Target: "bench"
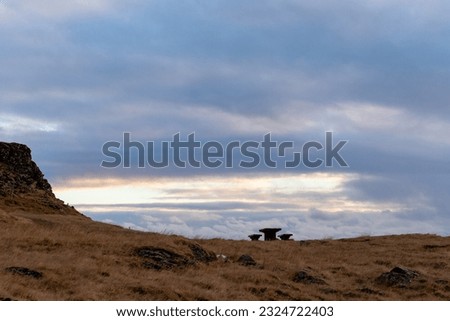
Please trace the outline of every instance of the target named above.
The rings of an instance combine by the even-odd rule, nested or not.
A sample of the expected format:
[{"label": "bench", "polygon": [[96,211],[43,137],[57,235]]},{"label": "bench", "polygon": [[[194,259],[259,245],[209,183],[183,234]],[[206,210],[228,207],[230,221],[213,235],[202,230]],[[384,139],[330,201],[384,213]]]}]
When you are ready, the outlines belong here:
[{"label": "bench", "polygon": [[258,241],[259,239],[262,235],[263,234],[252,234],[248,236],[252,241]]},{"label": "bench", "polygon": [[294,234],[282,234],[280,235],[279,236],[280,239],[285,241],[289,240],[293,240],[289,238]]}]

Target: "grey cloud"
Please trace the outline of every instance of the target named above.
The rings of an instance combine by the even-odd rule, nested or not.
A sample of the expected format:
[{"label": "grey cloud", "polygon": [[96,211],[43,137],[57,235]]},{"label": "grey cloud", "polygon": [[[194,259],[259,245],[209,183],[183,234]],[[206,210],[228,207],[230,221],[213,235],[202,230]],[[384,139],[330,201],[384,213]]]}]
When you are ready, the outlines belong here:
[{"label": "grey cloud", "polygon": [[[264,227],[280,227],[285,232],[293,233],[296,240],[309,239],[353,237],[364,235],[400,234],[409,233],[433,233],[446,234],[450,233],[443,225],[436,227],[434,217],[415,216],[415,212],[404,214],[392,212],[364,213],[351,212],[347,213],[326,213],[313,210],[309,212],[286,212],[274,214],[272,213],[244,214],[237,217],[232,215],[223,214],[207,222],[178,213],[159,212],[155,211],[141,213],[137,212],[130,216],[117,216],[112,213],[106,214],[90,213],[91,217],[100,220],[110,220],[129,227],[131,223],[140,229],[155,232],[173,233],[193,237],[215,237],[237,239],[247,239],[247,235],[253,233]],[[450,220],[446,218],[438,222],[449,225]]]},{"label": "grey cloud", "polygon": [[136,204],[105,205],[95,204],[76,204],[77,206],[90,208],[91,207],[100,206],[103,208],[108,208],[113,211],[117,206],[134,208],[138,210],[167,209],[186,210],[207,211],[212,214],[216,213],[231,212],[234,210],[238,211],[245,210],[249,212],[256,212],[261,210],[272,211],[281,208],[289,210],[296,207],[289,203],[271,202],[263,203],[259,202],[217,201],[213,200],[209,202],[177,202],[171,203],[163,202],[157,203],[159,202]]},{"label": "grey cloud", "polygon": [[[158,228],[167,227],[179,232],[239,236],[235,229],[251,231],[256,220],[263,224],[290,224],[301,232],[308,225],[305,237],[420,231],[447,232],[442,224],[448,221],[448,142],[435,141],[433,123],[425,128],[423,123],[412,124],[410,135],[400,122],[419,119],[444,120],[436,130],[442,137],[448,119],[450,48],[447,40],[450,33],[448,1],[392,1],[361,2],[349,1],[283,1],[267,1],[207,1],[126,2],[90,2],[86,8],[75,8],[69,12],[65,6],[41,7],[33,2],[28,9],[17,3],[13,9],[16,13],[1,21],[0,115],[14,115],[59,125],[57,132],[11,130],[0,118],[0,132],[5,139],[26,143],[32,147],[34,158],[52,181],[89,176],[143,178],[200,175],[235,175],[239,170],[214,172],[186,170],[151,171],[138,169],[106,171],[99,168],[102,157],[100,150],[104,141],[120,139],[123,131],[131,131],[137,140],[167,139],[176,132],[201,132],[205,138],[225,141],[236,138],[245,140],[266,132],[284,129],[283,136],[296,141],[320,135],[326,130],[340,131],[343,139],[351,139],[345,150],[350,169],[332,168],[318,170],[352,172],[367,177],[352,182],[344,189],[348,197],[357,201],[397,201],[409,204],[421,199],[428,208],[375,215],[352,213],[294,212],[284,204],[275,203],[251,217],[236,218],[235,208],[250,209],[240,202],[210,206],[200,203],[172,205],[178,210],[212,211],[224,220],[205,227],[200,223],[169,221],[159,212],[147,214],[158,218]],[[329,117],[329,110],[341,111],[340,106],[347,103],[381,105],[388,109],[405,109],[411,116],[388,128],[357,126],[344,117]],[[151,228],[138,211],[134,216],[110,216],[124,224]],[[273,219],[273,210],[282,208],[287,213]],[[251,173],[256,176],[269,171],[262,166]],[[430,137],[414,141],[423,130]],[[306,193],[307,197],[321,197]],[[293,118],[298,124],[289,123]]]}]

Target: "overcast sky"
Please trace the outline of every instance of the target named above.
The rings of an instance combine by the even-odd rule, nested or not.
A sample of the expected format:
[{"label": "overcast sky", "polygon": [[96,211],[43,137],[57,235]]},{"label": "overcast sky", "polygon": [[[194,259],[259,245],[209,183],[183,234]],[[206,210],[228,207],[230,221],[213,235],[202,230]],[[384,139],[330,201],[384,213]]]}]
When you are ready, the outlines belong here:
[{"label": "overcast sky", "polygon": [[[406,233],[425,233],[450,234],[450,64],[450,2],[445,0],[300,1],[290,0],[264,1],[228,0],[188,1],[93,0],[87,1],[5,0],[0,3],[0,140],[25,143],[32,148],[34,158],[52,184],[57,195],[94,219],[143,230],[203,237],[245,238],[263,227],[281,227],[298,239]],[[178,132],[183,139],[193,132],[200,141],[262,140],[269,131],[277,141],[288,140],[298,145],[311,140],[324,141],[326,131],[332,131],[335,140],[349,140],[341,152],[349,166],[286,169],[282,166],[273,169],[263,166],[253,169],[182,169],[171,166],[163,170],[148,167],[107,169],[101,168],[103,143],[114,140],[121,141],[123,132],[129,132],[136,141],[168,141]]]}]

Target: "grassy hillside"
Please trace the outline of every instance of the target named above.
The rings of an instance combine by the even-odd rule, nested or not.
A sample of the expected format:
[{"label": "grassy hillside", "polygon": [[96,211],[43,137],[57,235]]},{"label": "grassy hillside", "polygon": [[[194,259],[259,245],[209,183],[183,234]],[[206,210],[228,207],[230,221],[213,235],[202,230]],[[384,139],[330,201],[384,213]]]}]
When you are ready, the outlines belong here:
[{"label": "grassy hillside", "polygon": [[[18,300],[450,300],[450,239],[433,235],[410,235],[354,238],[337,240],[253,242],[215,239],[211,240],[191,240],[176,236],[138,232],[92,221],[80,215],[44,214],[37,212],[18,210],[3,206],[0,215],[0,298]],[[403,268],[388,274],[395,267]],[[243,255],[249,255],[254,261],[247,257],[239,259]]]}]

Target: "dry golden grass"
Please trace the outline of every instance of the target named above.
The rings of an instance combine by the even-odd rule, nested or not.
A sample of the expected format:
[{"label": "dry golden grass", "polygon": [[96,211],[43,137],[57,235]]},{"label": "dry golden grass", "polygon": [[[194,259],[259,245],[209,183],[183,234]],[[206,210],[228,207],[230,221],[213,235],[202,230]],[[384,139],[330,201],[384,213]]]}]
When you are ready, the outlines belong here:
[{"label": "dry golden grass", "polygon": [[[0,210],[0,298],[9,298],[19,300],[450,300],[450,276],[449,272],[450,239],[433,235],[412,235],[369,237],[335,240],[254,242],[215,239],[209,240],[189,240],[181,237],[133,231],[111,225],[94,222],[84,217],[75,215],[35,214],[25,211],[6,212]],[[184,267],[158,271],[144,267],[142,259],[132,253],[136,247],[149,246],[167,249],[189,258],[194,257],[189,245],[193,243],[200,244],[204,249],[228,256],[228,261],[219,260],[211,263],[198,263]],[[381,274],[389,271],[397,265],[417,271],[421,274],[406,286],[389,286],[377,283],[375,279]],[[294,274],[305,269],[312,275],[323,280],[325,284],[298,283],[293,281]],[[5,269],[13,266],[24,267],[44,273],[41,279],[9,273]],[[242,266],[235,261],[243,254],[251,255],[257,261],[258,266]]]}]

